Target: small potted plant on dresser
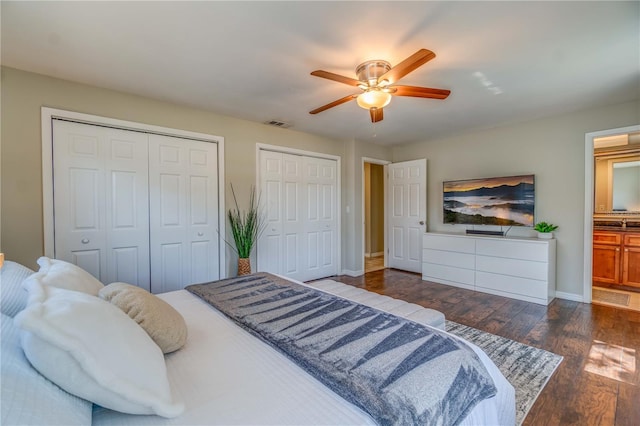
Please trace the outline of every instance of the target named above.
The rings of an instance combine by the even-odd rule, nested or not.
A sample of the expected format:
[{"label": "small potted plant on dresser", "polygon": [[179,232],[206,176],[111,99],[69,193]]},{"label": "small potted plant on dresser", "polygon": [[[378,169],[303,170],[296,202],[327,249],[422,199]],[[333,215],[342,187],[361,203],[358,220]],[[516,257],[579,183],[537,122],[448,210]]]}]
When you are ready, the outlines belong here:
[{"label": "small potted plant on dresser", "polygon": [[537,222],[533,230],[537,231],[538,238],[543,239],[553,239],[553,231],[557,229],[558,226],[550,223],[544,222]]}]

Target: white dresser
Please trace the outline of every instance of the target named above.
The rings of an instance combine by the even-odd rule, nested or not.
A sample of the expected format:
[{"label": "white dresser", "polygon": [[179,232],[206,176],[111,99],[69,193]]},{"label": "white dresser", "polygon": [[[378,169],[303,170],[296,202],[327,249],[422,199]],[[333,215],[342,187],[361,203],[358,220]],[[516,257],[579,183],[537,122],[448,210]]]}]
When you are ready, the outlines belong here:
[{"label": "white dresser", "polygon": [[438,233],[425,233],[423,239],[422,277],[425,280],[547,305],[555,298],[555,274],[556,240],[544,240],[532,238],[510,238]]}]

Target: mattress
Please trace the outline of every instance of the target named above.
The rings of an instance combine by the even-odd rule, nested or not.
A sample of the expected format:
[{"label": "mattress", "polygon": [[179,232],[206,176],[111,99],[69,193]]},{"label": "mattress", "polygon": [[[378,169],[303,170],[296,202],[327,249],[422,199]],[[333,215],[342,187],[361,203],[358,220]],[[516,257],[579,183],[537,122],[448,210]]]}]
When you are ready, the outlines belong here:
[{"label": "mattress", "polygon": [[[249,424],[272,425],[358,425],[375,424],[372,418],[364,412],[335,394],[279,352],[247,332],[205,302],[185,290],[158,295],[173,306],[184,316],[189,332],[188,341],[182,349],[165,357],[170,384],[175,399],[184,402],[187,407],[183,415],[172,419],[150,416],[130,415],[96,407],[93,414],[93,425],[245,425]],[[487,368],[498,389],[497,395],[478,404],[462,423],[470,425],[489,424],[515,424],[515,397],[513,388],[489,359],[481,350],[470,344]]]}]

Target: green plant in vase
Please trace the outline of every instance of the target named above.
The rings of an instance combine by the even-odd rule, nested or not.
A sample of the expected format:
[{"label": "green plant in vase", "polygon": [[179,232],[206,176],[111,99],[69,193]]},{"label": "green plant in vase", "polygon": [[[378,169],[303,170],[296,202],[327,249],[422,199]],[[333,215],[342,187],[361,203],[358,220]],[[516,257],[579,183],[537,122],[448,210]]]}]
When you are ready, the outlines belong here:
[{"label": "green plant in vase", "polygon": [[228,209],[228,217],[235,245],[235,247],[227,242],[238,255],[238,275],[246,275],[251,273],[250,256],[253,249],[257,242],[263,227],[263,221],[259,211],[259,200],[257,199],[255,187],[251,188],[248,211],[240,210],[233,186],[231,184],[231,190],[234,198],[235,208]]},{"label": "green plant in vase", "polygon": [[553,232],[559,227],[553,224],[542,221],[535,224],[534,230],[538,232],[538,237],[542,239],[549,239],[553,238]]}]

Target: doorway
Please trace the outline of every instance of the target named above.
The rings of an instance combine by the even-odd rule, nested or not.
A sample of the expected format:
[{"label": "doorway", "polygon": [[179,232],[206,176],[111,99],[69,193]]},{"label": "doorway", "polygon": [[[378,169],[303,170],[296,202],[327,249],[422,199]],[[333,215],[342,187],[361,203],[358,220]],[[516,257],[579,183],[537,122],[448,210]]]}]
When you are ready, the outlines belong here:
[{"label": "doorway", "polygon": [[[602,221],[606,225],[606,221],[620,222],[621,226],[625,224],[625,213],[618,212],[614,207],[607,209],[607,202],[599,201],[601,196],[596,189],[601,183],[596,184],[596,176],[597,172],[595,150],[597,145],[596,140],[606,140],[618,135],[627,135],[640,132],[640,125],[620,128],[585,134],[585,193],[584,238],[584,266],[583,299],[584,303],[591,303],[595,297],[593,290],[594,279],[599,277],[594,277],[594,262],[610,260],[613,266],[611,279],[615,279],[617,267],[623,268],[622,260],[619,255],[622,246],[614,247],[615,241],[607,242],[607,246],[601,244],[608,235],[595,235],[594,231],[599,234],[608,232],[608,229],[602,230],[593,225],[596,221],[600,227]],[[627,239],[626,234],[614,238]],[[608,189],[611,185],[601,185]],[[601,271],[597,271],[596,275],[602,275]],[[594,239],[597,246],[594,248]]]},{"label": "doorway", "polygon": [[384,219],[385,193],[384,165],[365,161],[363,166],[364,200],[363,208],[364,212],[364,267],[365,273],[379,270],[385,268],[385,223]]}]

